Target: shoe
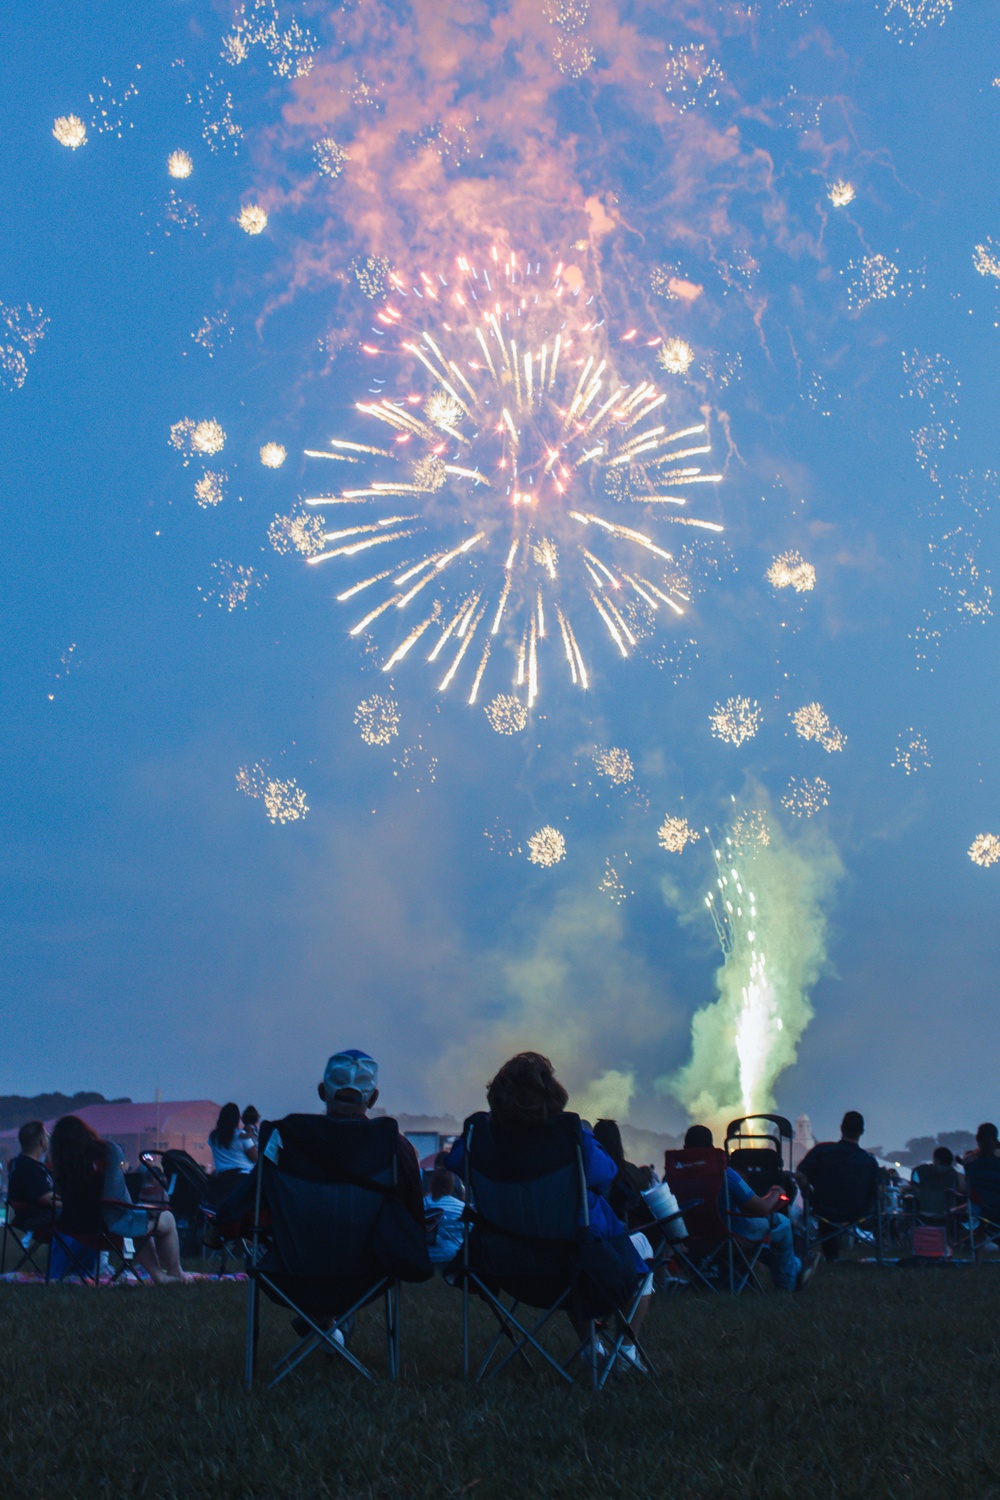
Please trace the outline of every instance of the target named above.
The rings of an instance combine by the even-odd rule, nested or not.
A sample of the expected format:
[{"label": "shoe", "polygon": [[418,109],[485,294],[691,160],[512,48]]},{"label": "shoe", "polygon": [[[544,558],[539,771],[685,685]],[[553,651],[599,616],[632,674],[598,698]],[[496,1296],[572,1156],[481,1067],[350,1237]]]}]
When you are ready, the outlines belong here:
[{"label": "shoe", "polygon": [[820,1250],[815,1250],[809,1260],[803,1263],[796,1279],[795,1292],[803,1291],[808,1285],[815,1273],[822,1257]]},{"label": "shoe", "polygon": [[[608,1352],[599,1338],[594,1340],[594,1349],[598,1368],[602,1368],[608,1357]],[[591,1362],[591,1346],[589,1341],[579,1349],[579,1356],[585,1365],[589,1366]]]},{"label": "shoe", "polygon": [[636,1346],[632,1344],[623,1344],[618,1354],[615,1364],[615,1370],[620,1374],[626,1374],[633,1370],[643,1374],[648,1374],[648,1368],[643,1361]]}]

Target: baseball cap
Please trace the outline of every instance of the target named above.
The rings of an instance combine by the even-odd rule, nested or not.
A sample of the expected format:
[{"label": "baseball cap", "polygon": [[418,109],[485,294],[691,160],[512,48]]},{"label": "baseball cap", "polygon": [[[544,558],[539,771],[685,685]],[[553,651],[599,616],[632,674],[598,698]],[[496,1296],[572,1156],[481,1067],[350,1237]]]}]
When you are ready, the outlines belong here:
[{"label": "baseball cap", "polygon": [[328,1100],[348,1090],[357,1095],[364,1104],[368,1104],[377,1088],[378,1074],[378,1065],[370,1055],[357,1049],[348,1049],[330,1056],[323,1077],[324,1087]]}]

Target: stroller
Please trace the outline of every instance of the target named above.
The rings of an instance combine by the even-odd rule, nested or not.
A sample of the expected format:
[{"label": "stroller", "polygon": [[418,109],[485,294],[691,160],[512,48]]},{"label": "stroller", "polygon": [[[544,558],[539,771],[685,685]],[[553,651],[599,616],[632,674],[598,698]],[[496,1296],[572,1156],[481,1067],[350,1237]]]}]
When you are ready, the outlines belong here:
[{"label": "stroller", "polygon": [[206,1226],[214,1217],[212,1179],[188,1152],[173,1149],[165,1151],[145,1151],[140,1154],[142,1163],[166,1193],[177,1224],[181,1254],[190,1258],[201,1254]]},{"label": "stroller", "polygon": [[777,1210],[787,1215],[797,1193],[792,1161],[793,1129],[786,1117],[770,1114],[755,1114],[733,1120],[728,1124],[724,1145],[728,1166],[734,1168],[758,1196],[764,1196],[775,1186],[781,1187],[784,1197]]}]

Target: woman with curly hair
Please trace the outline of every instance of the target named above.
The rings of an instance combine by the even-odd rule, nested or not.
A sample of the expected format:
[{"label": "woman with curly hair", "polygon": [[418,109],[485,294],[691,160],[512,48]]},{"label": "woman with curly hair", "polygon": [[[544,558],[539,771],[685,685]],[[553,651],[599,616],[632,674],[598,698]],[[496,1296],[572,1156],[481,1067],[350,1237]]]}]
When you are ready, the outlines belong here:
[{"label": "woman with curly hair", "polygon": [[75,1227],[82,1233],[89,1233],[101,1222],[110,1233],[137,1241],[136,1259],[158,1284],[188,1280],[181,1268],[176,1220],[169,1210],[152,1214],[140,1205],[133,1205],[125,1182],[121,1148],[115,1143],[101,1139],[87,1123],[71,1114],[58,1120],[51,1133],[51,1157],[56,1190],[62,1201],[59,1230],[72,1237]]}]

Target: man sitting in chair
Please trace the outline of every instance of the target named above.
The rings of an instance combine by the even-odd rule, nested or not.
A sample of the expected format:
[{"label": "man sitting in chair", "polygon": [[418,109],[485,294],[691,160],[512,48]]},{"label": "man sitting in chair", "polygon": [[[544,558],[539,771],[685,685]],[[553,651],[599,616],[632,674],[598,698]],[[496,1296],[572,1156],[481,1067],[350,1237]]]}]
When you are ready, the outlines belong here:
[{"label": "man sitting in chair", "polygon": [[[756,1243],[767,1237],[769,1241],[771,1272],[776,1290],[793,1291],[804,1285],[807,1279],[799,1257],[795,1254],[792,1227],[789,1219],[776,1211],[782,1195],[782,1187],[775,1185],[763,1198],[755,1194],[749,1185],[733,1168],[726,1167],[726,1178],[730,1211],[728,1221],[731,1231],[740,1238]],[[693,1125],[685,1132],[684,1149],[711,1149],[714,1144],[711,1130],[705,1125]],[[720,1196],[719,1211],[724,1217],[726,1210],[725,1203]]]},{"label": "man sitting in chair", "polygon": [[[349,1049],[329,1057],[323,1079],[318,1088],[319,1097],[325,1104],[327,1118],[334,1119],[364,1120],[378,1098],[378,1065],[369,1055],[356,1049]],[[400,1133],[397,1144],[398,1197],[419,1225],[423,1228],[425,1221],[422,1181],[418,1157],[412,1143]]]},{"label": "man sitting in chair", "polygon": [[51,1224],[55,1200],[53,1176],[44,1163],[49,1147],[49,1136],[42,1121],[32,1121],[21,1125],[18,1136],[21,1152],[11,1163],[8,1184],[8,1198],[11,1205],[16,1208],[16,1223],[22,1230],[38,1229]]},{"label": "man sitting in chair", "polygon": [[[862,1215],[868,1207],[874,1207],[878,1186],[879,1167],[876,1159],[859,1145],[866,1126],[861,1112],[849,1109],[842,1119],[840,1141],[818,1143],[804,1156],[795,1175],[805,1198],[812,1197],[821,1218],[831,1225],[842,1223],[846,1226]],[[822,1251],[827,1260],[838,1259],[840,1235],[828,1233],[822,1243]]]}]

